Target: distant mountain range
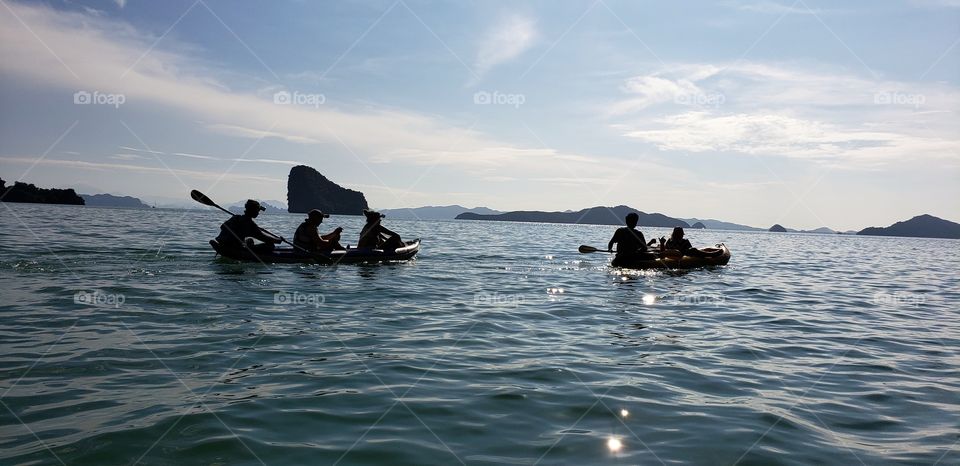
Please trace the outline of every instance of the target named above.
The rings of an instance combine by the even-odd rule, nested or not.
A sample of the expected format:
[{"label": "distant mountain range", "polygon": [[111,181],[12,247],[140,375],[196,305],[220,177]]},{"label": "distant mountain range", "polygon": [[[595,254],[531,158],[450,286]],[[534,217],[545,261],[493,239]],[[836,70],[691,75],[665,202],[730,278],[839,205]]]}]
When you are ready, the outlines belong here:
[{"label": "distant mountain range", "polygon": [[484,207],[469,208],[458,205],[449,205],[445,206],[428,206],[412,208],[383,209],[379,210],[389,218],[394,219],[429,220],[452,220],[462,213],[469,212],[484,215],[496,215],[502,212]]},{"label": "distant mountain range", "polygon": [[946,220],[928,214],[924,214],[912,218],[908,220],[895,223],[888,227],[871,227],[861,230],[857,235],[890,236],[940,238],[960,239],[960,224]]},{"label": "distant mountain range", "polygon": [[458,215],[455,219],[462,220],[482,220],[550,223],[587,224],[614,225],[623,225],[625,216],[629,213],[634,212],[640,214],[639,225],[651,227],[673,227],[677,226],[689,228],[689,224],[683,220],[656,213],[646,213],[624,205],[613,207],[598,206],[574,212],[513,211],[499,214],[486,215],[469,212]]},{"label": "distant mountain range", "polygon": [[143,208],[151,208],[151,206],[145,204],[138,198],[130,196],[117,196],[110,194],[80,194],[87,206],[112,207]]}]

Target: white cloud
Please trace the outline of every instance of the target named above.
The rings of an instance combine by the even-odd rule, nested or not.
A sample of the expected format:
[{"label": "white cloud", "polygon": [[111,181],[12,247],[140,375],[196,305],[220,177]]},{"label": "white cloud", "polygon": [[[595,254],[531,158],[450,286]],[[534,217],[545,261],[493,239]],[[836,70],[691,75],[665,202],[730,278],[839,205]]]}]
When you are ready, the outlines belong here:
[{"label": "white cloud", "polygon": [[118,7],[122,9],[125,8],[127,1],[128,0],[114,0]]},{"label": "white cloud", "polygon": [[882,163],[906,160],[936,160],[960,157],[960,142],[954,130],[960,123],[956,112],[960,105],[960,92],[943,84],[899,82],[869,79],[829,70],[814,70],[747,62],[720,67],[712,64],[677,64],[666,66],[652,74],[629,78],[621,88],[626,98],[610,105],[604,113],[626,120],[615,124],[626,136],[650,143],[665,151],[705,152],[709,151],[810,158],[844,166],[874,167]]},{"label": "white cloud", "polygon": [[960,141],[936,138],[925,138],[883,131],[872,131],[867,128],[839,127],[831,124],[775,114],[739,114],[714,116],[706,112],[688,112],[658,120],[659,128],[627,132],[627,136],[655,144],[659,149],[696,152],[716,151],[761,155],[775,155],[872,164],[884,161],[900,161],[921,158],[956,157],[960,150]]},{"label": "white cloud", "polygon": [[478,75],[482,75],[497,66],[517,58],[534,44],[538,35],[535,21],[525,16],[513,15],[502,19],[484,38],[479,48],[475,62],[475,70]]}]

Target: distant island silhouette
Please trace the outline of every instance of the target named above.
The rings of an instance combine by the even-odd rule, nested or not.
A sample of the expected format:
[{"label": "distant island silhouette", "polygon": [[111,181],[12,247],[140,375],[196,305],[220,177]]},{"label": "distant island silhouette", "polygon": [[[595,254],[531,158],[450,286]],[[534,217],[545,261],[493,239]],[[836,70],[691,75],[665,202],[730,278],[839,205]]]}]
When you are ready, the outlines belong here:
[{"label": "distant island silhouette", "polygon": [[468,212],[484,215],[495,215],[503,212],[483,207],[468,208],[460,205],[447,205],[445,206],[427,206],[411,208],[383,209],[378,210],[389,218],[396,219],[442,220],[453,220],[460,214]]},{"label": "distant island silhouette", "polygon": [[769,228],[768,232],[775,232],[784,233],[788,230],[779,224],[774,224],[773,226]]},{"label": "distant island silhouette", "polygon": [[960,224],[943,219],[927,214],[923,214],[905,221],[897,222],[888,227],[873,227],[865,228],[856,234],[860,235],[885,236],[894,236],[939,238],[960,239]]},{"label": "distant island silhouette", "polygon": [[456,220],[475,220],[553,223],[580,224],[621,225],[626,215],[632,212],[637,212],[640,217],[638,225],[652,227],[678,227],[690,228],[689,224],[682,220],[657,213],[645,213],[639,210],[623,205],[612,207],[597,206],[574,212],[515,211],[491,215],[486,215],[467,212],[457,216]]},{"label": "distant island silhouette", "polygon": [[105,194],[80,194],[87,206],[106,207],[146,208],[151,208],[151,206],[145,204],[138,198],[130,196],[119,196],[103,193]]},{"label": "distant island silhouette", "polygon": [[368,208],[367,200],[362,192],[344,188],[328,179],[312,167],[300,165],[291,168],[288,179],[287,192],[288,213],[305,213],[314,208],[330,214],[360,215],[364,209]]},{"label": "distant island silhouette", "polygon": [[6,202],[27,203],[62,204],[73,205],[85,205],[84,199],[77,194],[74,189],[41,188],[31,184],[17,181],[13,185],[8,187],[3,179],[0,179],[0,201]]}]

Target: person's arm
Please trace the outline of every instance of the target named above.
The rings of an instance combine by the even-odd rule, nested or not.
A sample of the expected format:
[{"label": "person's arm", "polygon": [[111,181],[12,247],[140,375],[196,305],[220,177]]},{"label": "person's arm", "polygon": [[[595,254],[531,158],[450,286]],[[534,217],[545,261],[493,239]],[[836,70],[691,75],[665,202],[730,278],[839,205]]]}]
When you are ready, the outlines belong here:
[{"label": "person's arm", "polygon": [[339,241],[342,231],[342,227],[338,227],[330,233],[320,236],[321,240],[328,241],[335,240]]},{"label": "person's arm", "polygon": [[379,227],[379,231],[378,233],[387,237],[398,237],[400,236],[396,233],[392,231],[381,225]]},{"label": "person's arm", "polygon": [[607,251],[612,253],[613,249],[613,245],[618,242],[617,233],[620,230],[617,230],[608,243],[608,247]]},{"label": "person's arm", "polygon": [[259,240],[264,242],[278,244],[284,240],[280,237],[269,235],[262,229],[253,222],[251,220],[251,224],[253,225],[255,234],[251,235],[253,237]]}]

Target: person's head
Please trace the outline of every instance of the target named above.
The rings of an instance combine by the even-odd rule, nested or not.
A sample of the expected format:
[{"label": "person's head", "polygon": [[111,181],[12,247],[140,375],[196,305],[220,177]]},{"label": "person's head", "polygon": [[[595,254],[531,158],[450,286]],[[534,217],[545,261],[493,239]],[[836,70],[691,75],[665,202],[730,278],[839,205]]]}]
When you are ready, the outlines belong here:
[{"label": "person's head", "polygon": [[364,209],[363,212],[364,215],[368,224],[378,223],[385,215],[381,213],[372,210]]},{"label": "person's head", "polygon": [[675,227],[673,230],[671,237],[678,240],[683,238],[684,236],[684,231],[682,227]]},{"label": "person's head", "polygon": [[626,214],[625,221],[627,226],[631,228],[633,228],[637,226],[639,220],[639,216],[636,212],[632,212],[627,215]]},{"label": "person's head", "polygon": [[321,211],[317,209],[313,209],[308,213],[307,222],[314,225],[318,225],[321,224],[324,218],[329,218],[329,214],[326,214]]},{"label": "person's head", "polygon": [[244,206],[244,214],[254,218],[258,216],[260,211],[264,211],[267,209],[261,205],[258,201],[252,199],[248,199]]}]

